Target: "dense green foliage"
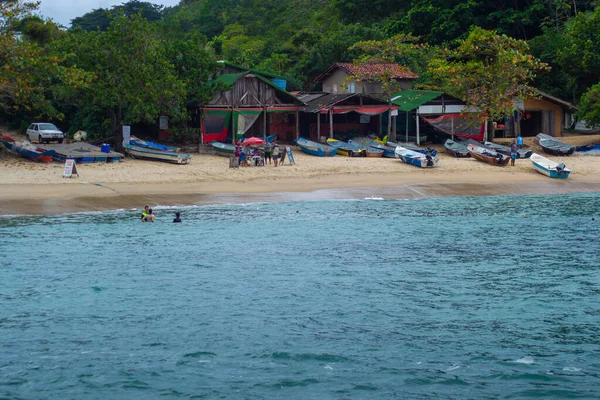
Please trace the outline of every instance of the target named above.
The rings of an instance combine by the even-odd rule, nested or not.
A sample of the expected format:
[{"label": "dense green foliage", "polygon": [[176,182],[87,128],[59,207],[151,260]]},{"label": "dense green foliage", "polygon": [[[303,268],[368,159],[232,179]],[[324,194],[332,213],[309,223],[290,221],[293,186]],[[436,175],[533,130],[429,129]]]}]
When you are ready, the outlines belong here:
[{"label": "dense green foliage", "polygon": [[[182,0],[178,6],[167,8],[136,0],[108,9],[98,9],[74,19],[69,30],[62,30],[52,23],[30,15],[26,9],[17,14],[3,13],[0,29],[0,50],[13,56],[0,59],[0,77],[5,83],[4,91],[20,79],[33,90],[23,102],[3,96],[4,119],[65,116],[67,128],[102,130],[97,134],[108,135],[117,131],[116,125],[154,119],[161,111],[178,118],[184,115],[183,104],[192,99],[203,102],[212,95],[204,84],[213,74],[219,59],[288,77],[292,89],[313,89],[313,79],[333,63],[382,59],[399,62],[419,74],[418,87],[443,89],[466,98],[490,102],[490,113],[502,112],[509,96],[523,94],[529,85],[583,106],[581,116],[597,122],[600,75],[600,10],[598,1],[590,0],[209,0]],[[490,43],[500,37],[506,46],[491,58],[479,57],[477,46],[483,42]],[[495,90],[505,93],[492,102],[487,95]],[[29,4],[29,10],[36,7],[25,0],[16,0],[8,4]],[[17,71],[16,79],[7,75],[6,71]],[[552,68],[541,68],[540,60]],[[15,32],[22,33],[19,41],[14,36]],[[33,64],[32,58],[43,60]]]}]

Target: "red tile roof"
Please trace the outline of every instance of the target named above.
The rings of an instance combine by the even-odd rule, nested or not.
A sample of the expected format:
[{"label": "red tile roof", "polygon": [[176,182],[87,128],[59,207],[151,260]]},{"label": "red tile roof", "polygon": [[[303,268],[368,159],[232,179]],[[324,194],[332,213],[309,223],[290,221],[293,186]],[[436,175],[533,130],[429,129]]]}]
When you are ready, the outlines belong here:
[{"label": "red tile roof", "polygon": [[393,63],[368,63],[356,65],[352,63],[335,63],[330,70],[334,67],[340,68],[352,75],[366,77],[370,75],[375,76],[380,75],[385,72],[391,72],[391,77],[397,79],[417,79],[418,76],[405,67],[401,65]]}]

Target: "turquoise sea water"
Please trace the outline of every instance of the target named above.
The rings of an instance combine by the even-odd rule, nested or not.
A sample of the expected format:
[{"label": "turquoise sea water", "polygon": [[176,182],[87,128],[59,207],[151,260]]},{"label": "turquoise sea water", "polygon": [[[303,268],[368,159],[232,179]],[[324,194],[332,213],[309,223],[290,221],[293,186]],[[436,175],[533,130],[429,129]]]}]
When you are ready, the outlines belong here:
[{"label": "turquoise sea water", "polygon": [[172,398],[275,399],[391,399],[597,398],[600,394],[600,194],[445,198],[413,201],[359,200],[213,206],[181,209],[184,224],[171,224],[174,209],[157,209],[157,224],[141,224],[136,210],[43,217],[1,217],[0,226],[0,399],[134,399]]}]

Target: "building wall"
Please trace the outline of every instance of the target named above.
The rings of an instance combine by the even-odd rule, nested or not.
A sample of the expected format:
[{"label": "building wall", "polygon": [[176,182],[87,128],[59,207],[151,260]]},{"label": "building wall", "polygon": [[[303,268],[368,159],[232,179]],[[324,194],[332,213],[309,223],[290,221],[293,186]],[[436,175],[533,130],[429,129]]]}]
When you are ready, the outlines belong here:
[{"label": "building wall", "polygon": [[[378,94],[383,93],[381,82],[354,82],[354,91],[348,90],[347,85],[352,81],[345,81],[349,75],[343,70],[338,68],[333,73],[322,80],[322,88],[323,92],[336,94],[353,93]],[[400,90],[407,90],[412,88],[412,80],[403,79],[398,82]]]},{"label": "building wall", "polygon": [[524,99],[524,112],[526,113],[529,111],[553,112],[553,128],[552,132],[543,132],[550,135],[560,137],[563,133],[563,125],[564,112],[562,107],[548,101],[541,99]]}]

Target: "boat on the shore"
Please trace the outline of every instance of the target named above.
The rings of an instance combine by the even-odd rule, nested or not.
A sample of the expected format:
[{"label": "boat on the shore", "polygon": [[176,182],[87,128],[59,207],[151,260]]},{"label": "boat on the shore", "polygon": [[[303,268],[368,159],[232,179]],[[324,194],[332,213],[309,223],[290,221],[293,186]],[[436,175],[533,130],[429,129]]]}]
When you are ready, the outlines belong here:
[{"label": "boat on the shore", "polygon": [[235,151],[235,146],[230,144],[227,144],[219,142],[212,142],[211,144],[216,152],[216,154],[222,156],[226,157],[230,157],[234,155]]},{"label": "boat on the shore", "polygon": [[480,161],[496,166],[506,166],[510,159],[510,157],[491,149],[471,143],[467,145],[469,153],[472,157]]},{"label": "boat on the shore", "polygon": [[369,146],[365,151],[366,153],[366,157],[375,158],[379,158],[383,157],[384,153],[384,150]]},{"label": "boat on the shore", "polygon": [[310,155],[322,157],[334,157],[338,149],[329,145],[316,142],[308,140],[303,138],[299,138],[297,143],[301,150],[303,152]]},{"label": "boat on the shore", "polygon": [[555,138],[551,136],[546,134],[541,133],[536,136],[535,141],[543,148],[544,152],[552,155],[561,156],[565,156],[573,154],[576,148],[561,142]]},{"label": "boat on the shore", "polygon": [[557,163],[542,156],[536,153],[533,153],[530,158],[532,162],[534,167],[538,172],[551,178],[565,179],[569,177],[571,171],[562,163]]},{"label": "boat on the shore", "polygon": [[400,146],[396,146],[395,153],[398,158],[405,163],[422,168],[431,168],[435,166],[439,163],[439,159],[431,155],[426,155],[422,153],[409,150]]},{"label": "boat on the shore", "polygon": [[[498,144],[492,142],[486,141],[485,143],[484,141],[484,146],[491,149],[506,155],[510,156],[511,151],[509,146]],[[533,151],[532,150],[522,149],[518,149],[517,154],[517,158],[528,158],[532,155]]]},{"label": "boat on the shore", "polygon": [[129,144],[131,145],[149,149],[158,151],[162,151],[179,152],[180,148],[173,146],[168,146],[153,142],[149,141],[146,141],[135,136],[131,136]]},{"label": "boat on the shore", "polygon": [[444,144],[445,151],[452,156],[458,158],[467,158],[471,156],[468,150],[467,145],[461,142],[454,141],[448,138]]},{"label": "boat on the shore", "polygon": [[420,153],[425,154],[430,154],[434,158],[437,154],[437,150],[429,147],[422,148],[417,146],[416,144],[410,143],[394,142],[388,141],[387,140],[386,145],[394,148],[399,147],[401,147],[411,151]]},{"label": "boat on the shore", "polygon": [[370,143],[370,147],[384,151],[383,152],[383,157],[388,158],[396,158],[395,153],[395,147],[388,146],[381,143],[382,142],[371,141]]},{"label": "boat on the shore", "polygon": [[43,162],[47,163],[52,161],[53,157],[56,153],[55,150],[45,150],[37,147],[27,141],[19,142],[15,141],[12,137],[8,136],[2,136],[0,139],[0,143],[9,151],[13,153],[32,160],[38,162]]},{"label": "boat on the shore", "polygon": [[587,145],[577,146],[575,150],[575,151],[579,153],[588,153],[593,152],[594,154],[592,155],[598,155],[599,152],[600,154],[600,144],[589,144],[591,145]]},{"label": "boat on the shore", "polygon": [[332,138],[328,138],[326,143],[330,146],[337,148],[337,154],[342,156],[355,157],[362,157],[366,155],[366,147],[362,146],[359,144],[351,141],[345,142]]},{"label": "boat on the shore", "polygon": [[148,159],[148,160],[169,162],[179,164],[186,164],[190,162],[192,157],[190,154],[167,151],[158,150],[154,150],[129,144],[124,145],[125,152],[133,158]]}]

